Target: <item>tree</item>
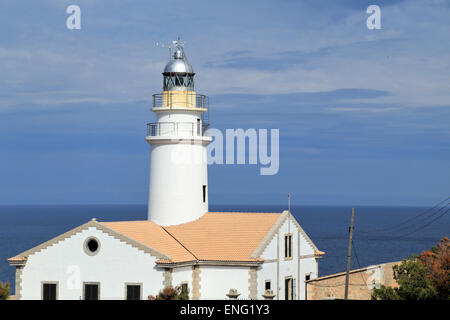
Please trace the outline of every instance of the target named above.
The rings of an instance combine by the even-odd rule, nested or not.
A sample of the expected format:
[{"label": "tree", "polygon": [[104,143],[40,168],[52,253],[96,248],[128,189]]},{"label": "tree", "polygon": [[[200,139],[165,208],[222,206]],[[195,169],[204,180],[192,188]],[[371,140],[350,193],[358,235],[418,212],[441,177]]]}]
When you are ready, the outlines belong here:
[{"label": "tree", "polygon": [[421,253],[418,257],[422,264],[426,266],[428,273],[427,278],[431,283],[436,290],[437,291],[438,299],[443,300],[450,300],[450,243],[448,237],[444,237],[446,238],[441,239],[437,246],[438,247],[432,247],[429,251],[425,251]]},{"label": "tree", "polygon": [[7,300],[11,292],[10,285],[8,282],[4,283],[1,280],[0,282],[0,300]]},{"label": "tree", "polygon": [[449,289],[450,283],[449,273],[450,271],[449,243],[448,238],[444,238],[440,242],[437,247],[433,247],[428,251],[424,251],[418,256],[414,256],[403,260],[401,264],[393,267],[394,277],[400,287],[397,288],[387,287],[383,285],[378,289],[374,289],[372,293],[372,299],[379,300],[427,300],[450,299]]},{"label": "tree", "polygon": [[171,286],[166,286],[166,287],[159,291],[158,295],[154,296],[149,294],[148,299],[151,300],[188,300],[188,290],[186,287],[180,286],[173,287]]}]

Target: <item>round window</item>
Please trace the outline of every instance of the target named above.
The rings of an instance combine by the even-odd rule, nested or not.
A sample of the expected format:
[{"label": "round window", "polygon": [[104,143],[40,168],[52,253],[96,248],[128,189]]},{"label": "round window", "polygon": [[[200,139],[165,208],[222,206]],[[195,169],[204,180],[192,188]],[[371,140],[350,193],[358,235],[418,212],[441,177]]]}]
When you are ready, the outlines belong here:
[{"label": "round window", "polygon": [[98,239],[93,237],[87,238],[84,244],[84,248],[85,252],[89,255],[93,255],[97,254],[100,248],[100,243]]}]

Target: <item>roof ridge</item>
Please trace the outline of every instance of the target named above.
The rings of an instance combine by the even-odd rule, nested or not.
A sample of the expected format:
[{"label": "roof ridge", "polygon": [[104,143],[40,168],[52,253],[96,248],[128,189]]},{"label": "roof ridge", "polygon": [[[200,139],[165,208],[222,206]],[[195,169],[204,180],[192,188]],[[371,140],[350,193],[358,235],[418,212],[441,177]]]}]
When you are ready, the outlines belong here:
[{"label": "roof ridge", "polygon": [[196,255],[192,252],[184,245],[174,236],[164,227],[163,226],[159,226],[168,234],[178,243],[187,251],[198,261],[199,261],[199,260]]}]

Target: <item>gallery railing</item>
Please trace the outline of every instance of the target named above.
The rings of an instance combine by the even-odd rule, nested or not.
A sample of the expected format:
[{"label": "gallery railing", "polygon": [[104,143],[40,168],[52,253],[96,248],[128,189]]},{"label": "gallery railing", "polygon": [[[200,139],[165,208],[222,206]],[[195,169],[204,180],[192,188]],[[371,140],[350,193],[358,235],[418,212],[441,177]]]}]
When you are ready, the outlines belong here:
[{"label": "gallery railing", "polygon": [[155,123],[147,123],[147,136],[155,137],[160,136],[177,136],[184,137],[188,136],[191,137],[198,136],[202,136],[204,131],[206,131],[208,124],[202,125],[201,126],[200,122],[196,123],[192,122],[159,122]]}]

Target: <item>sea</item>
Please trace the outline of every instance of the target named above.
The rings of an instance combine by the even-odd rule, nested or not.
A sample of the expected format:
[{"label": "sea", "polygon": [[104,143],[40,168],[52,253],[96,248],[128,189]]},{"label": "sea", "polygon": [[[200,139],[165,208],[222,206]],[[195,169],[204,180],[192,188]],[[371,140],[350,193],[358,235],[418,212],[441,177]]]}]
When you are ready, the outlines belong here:
[{"label": "sea", "polygon": [[[437,245],[440,239],[450,235],[450,214],[448,208],[439,206],[432,208],[422,207],[384,206],[360,206],[355,208],[351,269],[389,262],[399,261]],[[146,205],[29,205],[25,206],[0,206],[0,281],[9,282],[14,293],[15,268],[7,264],[7,259],[16,255],[95,218],[100,221],[147,220],[147,209]],[[324,251],[325,255],[319,261],[319,276],[342,272],[346,270],[349,229],[352,207],[348,206],[292,206],[291,211],[319,250]],[[282,212],[287,206],[236,205],[210,205],[210,211],[267,212]]]}]

